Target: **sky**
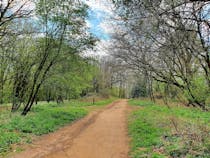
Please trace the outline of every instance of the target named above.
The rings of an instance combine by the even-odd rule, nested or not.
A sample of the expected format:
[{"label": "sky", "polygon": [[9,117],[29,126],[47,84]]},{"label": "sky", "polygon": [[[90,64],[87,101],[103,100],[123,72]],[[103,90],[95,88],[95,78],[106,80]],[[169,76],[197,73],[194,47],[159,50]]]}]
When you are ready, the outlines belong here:
[{"label": "sky", "polygon": [[88,12],[87,25],[88,23],[89,30],[92,34],[101,40],[108,40],[110,39],[110,35],[106,32],[104,28],[102,27],[105,22],[106,24],[105,18],[109,15],[105,15],[108,14],[103,11],[99,10],[94,10],[90,9]]},{"label": "sky", "polygon": [[88,14],[87,23],[90,29],[89,29],[91,33],[101,40],[109,40],[110,38],[109,32],[110,28],[109,23],[110,19],[109,19],[113,14],[112,9],[113,7],[111,2],[108,1],[110,0],[84,0],[84,1],[89,7]]},{"label": "sky", "polygon": [[113,15],[113,4],[109,1],[111,0],[84,0],[85,3],[89,6],[88,15],[89,15],[86,21],[88,25],[89,29],[90,32],[100,40],[96,43],[96,46],[94,50],[94,51],[89,50],[88,55],[98,56],[102,56],[107,55],[107,52],[105,46],[107,46],[110,44],[111,38],[111,34],[113,30],[111,25],[110,22],[110,17],[114,16]]}]

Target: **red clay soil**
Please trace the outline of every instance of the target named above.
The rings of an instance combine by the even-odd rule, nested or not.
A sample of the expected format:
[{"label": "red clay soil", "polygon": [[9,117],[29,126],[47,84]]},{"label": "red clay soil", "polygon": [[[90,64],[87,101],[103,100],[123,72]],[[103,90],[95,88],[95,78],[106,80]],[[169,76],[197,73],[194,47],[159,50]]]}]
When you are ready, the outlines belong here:
[{"label": "red clay soil", "polygon": [[71,125],[62,128],[56,132],[45,136],[41,136],[39,140],[35,141],[33,144],[29,146],[22,152],[9,157],[14,158],[128,158],[129,146],[127,132],[126,114],[128,110],[127,100],[120,100],[109,105],[105,108],[101,110],[95,111],[83,119],[80,120]]}]

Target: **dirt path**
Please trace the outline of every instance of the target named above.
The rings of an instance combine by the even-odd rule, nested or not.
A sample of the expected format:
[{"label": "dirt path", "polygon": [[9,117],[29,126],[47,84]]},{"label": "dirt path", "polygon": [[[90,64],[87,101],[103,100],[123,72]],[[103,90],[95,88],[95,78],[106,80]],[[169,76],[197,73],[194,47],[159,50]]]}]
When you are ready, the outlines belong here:
[{"label": "dirt path", "polygon": [[128,150],[129,150],[126,126],[126,115],[128,107],[126,100],[120,100],[109,105],[102,110],[95,111],[83,119],[77,122],[72,125],[64,127],[56,132],[42,137],[31,145],[24,151],[14,156],[10,156],[13,158],[128,158]]}]

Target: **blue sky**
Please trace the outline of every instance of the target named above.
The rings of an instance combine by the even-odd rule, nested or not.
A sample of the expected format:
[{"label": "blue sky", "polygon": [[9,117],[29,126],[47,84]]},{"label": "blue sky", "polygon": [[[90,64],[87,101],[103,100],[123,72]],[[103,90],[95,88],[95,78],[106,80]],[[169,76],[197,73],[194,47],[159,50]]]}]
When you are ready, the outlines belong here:
[{"label": "blue sky", "polygon": [[114,14],[113,13],[113,9],[114,7],[110,0],[81,0],[83,1],[89,6],[88,15],[89,15],[87,19],[86,20],[87,23],[89,28],[89,31],[99,39],[100,40],[96,42],[96,47],[95,45],[94,50],[90,50],[86,52],[85,51],[86,55],[91,56],[102,56],[107,55],[106,48],[110,44],[111,40],[111,35],[113,32],[113,28],[110,24],[110,16],[111,18]]},{"label": "blue sky", "polygon": [[90,29],[89,30],[90,32],[98,38],[102,40],[108,41],[110,39],[110,35],[107,33],[110,31],[110,27],[107,21],[108,18],[113,14],[112,10],[113,4],[108,0],[83,0],[89,7],[88,13],[89,17],[87,18],[87,22]]},{"label": "blue sky", "polygon": [[87,21],[89,24],[90,29],[89,29],[91,33],[97,37],[98,38],[102,40],[109,40],[110,38],[110,37],[101,26],[101,24],[105,22],[105,20],[108,15],[107,13],[101,10],[93,9],[90,8],[88,11],[88,16]]}]

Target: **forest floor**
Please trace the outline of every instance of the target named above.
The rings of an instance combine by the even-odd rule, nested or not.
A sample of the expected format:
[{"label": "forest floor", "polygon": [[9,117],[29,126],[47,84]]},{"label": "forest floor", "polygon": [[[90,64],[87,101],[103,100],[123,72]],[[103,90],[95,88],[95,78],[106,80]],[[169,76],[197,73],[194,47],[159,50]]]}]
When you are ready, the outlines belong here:
[{"label": "forest floor", "polygon": [[129,148],[129,140],[127,130],[127,115],[130,110],[126,100],[120,100],[112,103],[102,108],[93,110],[89,115],[84,118],[79,120],[72,124],[64,127],[53,133],[41,136],[31,144],[24,147],[24,151],[14,154],[8,156],[14,158],[128,158]]}]

